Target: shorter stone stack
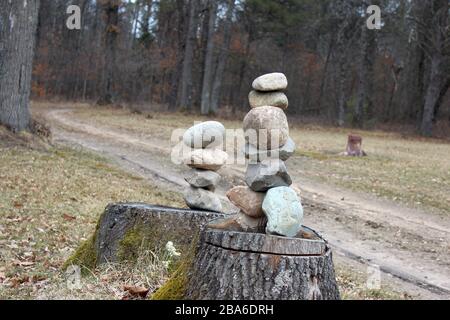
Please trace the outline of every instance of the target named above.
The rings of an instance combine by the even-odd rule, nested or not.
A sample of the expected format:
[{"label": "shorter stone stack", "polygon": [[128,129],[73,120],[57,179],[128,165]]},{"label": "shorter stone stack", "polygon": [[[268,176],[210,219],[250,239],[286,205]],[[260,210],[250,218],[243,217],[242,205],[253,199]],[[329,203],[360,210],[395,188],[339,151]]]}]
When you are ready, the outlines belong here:
[{"label": "shorter stone stack", "polygon": [[[285,162],[295,153],[296,145],[289,136],[289,126],[284,110],[288,109],[288,100],[283,91],[288,87],[288,82],[284,74],[278,73],[272,73],[257,78],[253,83],[253,90],[248,97],[252,109],[244,119],[244,129],[247,142],[244,149],[245,156],[249,161],[245,179],[247,186],[236,187],[230,190],[227,195],[231,202],[242,211],[232,223],[228,221],[227,227],[236,226],[244,231],[260,232],[261,225],[265,226],[265,233],[289,237],[295,237],[301,231],[303,219],[303,207],[295,191],[291,187],[292,181],[286,167]],[[223,228],[223,224],[215,226]]]},{"label": "shorter stone stack", "polygon": [[188,149],[184,155],[184,163],[192,169],[186,174],[185,179],[190,186],[186,193],[184,198],[189,208],[196,210],[203,210],[215,212],[222,212],[222,205],[220,199],[214,192],[216,187],[220,181],[222,177],[216,172],[226,164],[228,157],[227,153],[220,149],[223,144],[225,136],[225,128],[221,123],[214,121],[209,121],[203,123],[197,124],[186,131],[183,137],[184,144]]}]

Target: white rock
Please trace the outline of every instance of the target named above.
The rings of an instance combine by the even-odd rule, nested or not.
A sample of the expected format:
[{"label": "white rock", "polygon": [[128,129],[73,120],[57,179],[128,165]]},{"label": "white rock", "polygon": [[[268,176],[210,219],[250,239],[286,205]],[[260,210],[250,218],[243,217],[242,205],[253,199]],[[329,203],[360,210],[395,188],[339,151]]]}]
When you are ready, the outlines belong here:
[{"label": "white rock", "polygon": [[287,96],[282,92],[277,91],[275,92],[265,92],[251,91],[249,95],[249,103],[252,109],[253,108],[264,106],[271,106],[280,108],[286,110],[289,104]]},{"label": "white rock", "polygon": [[221,150],[217,149],[198,149],[187,153],[183,158],[183,162],[187,165],[193,168],[206,170],[217,171],[223,166],[227,163],[228,157],[227,153]]},{"label": "white rock", "polygon": [[192,127],[185,132],[183,136],[183,141],[186,146],[197,149],[216,147],[221,145],[224,141],[225,137],[225,127],[220,122],[214,121],[208,121],[196,125]]},{"label": "white rock", "polygon": [[253,85],[252,84],[254,90],[266,92],[271,91],[277,91],[286,89],[288,85],[288,81],[286,77],[283,73],[270,73],[272,74],[268,74],[261,76],[254,80]]}]

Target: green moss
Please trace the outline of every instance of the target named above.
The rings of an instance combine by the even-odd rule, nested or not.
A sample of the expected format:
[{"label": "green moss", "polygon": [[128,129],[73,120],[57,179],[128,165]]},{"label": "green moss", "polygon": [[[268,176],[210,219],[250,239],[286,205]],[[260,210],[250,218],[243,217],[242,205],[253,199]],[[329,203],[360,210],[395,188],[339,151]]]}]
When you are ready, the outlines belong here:
[{"label": "green moss", "polygon": [[79,266],[82,270],[83,273],[87,273],[95,268],[97,264],[97,252],[95,248],[95,244],[97,240],[97,235],[99,230],[100,224],[104,214],[102,214],[97,223],[97,225],[94,233],[88,240],[84,241],[71,257],[65,262],[63,266],[63,270],[65,270],[70,266]]},{"label": "green moss", "polygon": [[119,246],[117,256],[119,261],[135,261],[138,257],[140,250],[145,247],[150,249],[152,245],[149,232],[144,232],[142,227],[139,226],[132,229],[128,230],[123,238],[119,243]]},{"label": "green moss", "polygon": [[177,264],[177,269],[173,273],[170,279],[159,289],[151,296],[151,300],[184,300],[189,280],[188,276],[195,258],[196,254],[199,236],[197,235],[193,240],[190,247],[188,251],[184,256]]},{"label": "green moss", "polygon": [[63,268],[65,270],[70,266],[75,265],[80,267],[85,272],[93,269],[96,267],[97,259],[97,254],[95,248],[96,236],[97,232],[83,243],[69,259],[64,263]]}]

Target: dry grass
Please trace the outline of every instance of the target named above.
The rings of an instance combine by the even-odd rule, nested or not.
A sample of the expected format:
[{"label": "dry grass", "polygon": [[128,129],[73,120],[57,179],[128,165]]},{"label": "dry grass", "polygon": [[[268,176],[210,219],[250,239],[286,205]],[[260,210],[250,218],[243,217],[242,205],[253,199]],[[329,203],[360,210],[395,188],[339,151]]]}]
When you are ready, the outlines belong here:
[{"label": "dry grass", "polygon": [[380,289],[368,289],[366,283],[367,275],[360,271],[339,264],[336,267],[337,280],[340,288],[341,298],[345,300],[408,300],[414,298],[405,293],[401,293],[394,290],[382,282]]},{"label": "dry grass", "polygon": [[411,206],[437,210],[446,214],[450,213],[450,144],[434,140],[404,138],[397,134],[379,132],[355,131],[365,138],[363,146],[369,156],[362,158],[350,158],[339,156],[339,153],[345,150],[347,130],[331,130],[325,131],[318,129],[302,130],[294,129],[292,133],[293,139],[299,142],[299,148],[296,154],[303,159],[296,168],[306,177],[328,183],[334,184],[399,202],[406,203]]},{"label": "dry grass", "polygon": [[[128,299],[137,298],[124,292],[124,286],[143,287],[152,292],[162,285],[168,276],[166,261],[170,260],[164,252],[152,253],[144,250],[135,264],[110,264],[100,267],[81,279],[81,288],[71,290],[67,285],[67,276],[61,269],[64,262],[80,243],[92,234],[100,214],[109,202],[138,201],[173,206],[183,207],[181,196],[166,190],[159,189],[154,185],[150,188],[147,182],[139,178],[121,171],[101,158],[90,153],[51,147],[35,149],[11,140],[7,143],[6,132],[0,128],[0,133],[4,133],[0,152],[0,299]],[[380,299],[401,297],[384,289],[379,291],[368,291],[364,288],[363,281],[352,272],[338,268],[338,278],[343,296],[348,299]]]},{"label": "dry grass", "polygon": [[[181,195],[157,187],[138,177],[123,172],[101,158],[89,153],[60,148],[34,149],[3,139],[0,148],[0,299],[18,298],[23,299],[45,297],[51,297],[59,299],[74,298],[115,298],[123,285],[135,285],[127,282],[122,272],[129,269],[116,267],[112,274],[122,274],[113,278],[108,283],[109,288],[113,287],[117,290],[106,290],[102,279],[110,273],[111,269],[94,271],[88,291],[79,292],[63,292],[58,296],[57,286],[65,286],[64,277],[60,269],[65,260],[77,247],[80,243],[92,234],[99,216],[107,204],[113,202],[145,202],[171,206],[183,206]],[[145,272],[136,274],[145,278],[153,274]],[[161,277],[155,277],[152,281],[159,281],[165,275],[161,272]],[[158,269],[158,262],[148,265]]]},{"label": "dry grass", "polygon": [[[440,140],[404,137],[400,134],[375,131],[362,131],[346,129],[335,129],[310,126],[300,127],[295,123],[291,123],[291,135],[298,145],[296,157],[289,161],[290,171],[297,171],[307,178],[348,188],[421,208],[432,209],[445,214],[450,213],[450,143]],[[188,128],[196,121],[204,121],[212,118],[191,115],[168,113],[156,113],[149,115],[136,114],[124,109],[97,108],[93,109],[81,105],[75,112],[78,117],[92,124],[108,127],[134,134],[141,137],[149,137],[169,141],[172,131],[179,128]],[[349,158],[338,155],[346,148],[347,135],[351,132],[364,136],[363,148],[370,156],[365,158]],[[227,128],[241,128],[242,122],[223,120]]]}]

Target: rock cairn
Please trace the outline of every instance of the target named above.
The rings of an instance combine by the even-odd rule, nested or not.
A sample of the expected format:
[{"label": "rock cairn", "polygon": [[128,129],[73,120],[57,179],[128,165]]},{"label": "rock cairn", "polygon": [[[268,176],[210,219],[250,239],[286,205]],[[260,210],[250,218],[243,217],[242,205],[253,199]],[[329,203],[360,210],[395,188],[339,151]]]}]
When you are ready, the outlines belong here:
[{"label": "rock cairn", "polygon": [[303,207],[297,194],[291,187],[292,181],[286,167],[285,162],[294,154],[296,147],[295,143],[289,136],[289,128],[287,118],[284,112],[288,107],[288,100],[283,91],[289,86],[286,76],[280,73],[262,75],[253,82],[253,90],[249,95],[249,101],[252,109],[244,119],[244,130],[246,135],[245,156],[249,161],[245,179],[247,186],[238,186],[228,191],[227,196],[232,203],[240,209],[240,213],[232,218],[213,222],[210,227],[214,228],[250,232],[265,232],[269,234],[290,237],[296,237],[302,229],[303,217]]},{"label": "rock cairn", "polygon": [[221,123],[214,121],[208,121],[196,125],[187,130],[183,136],[184,145],[188,148],[184,152],[184,163],[192,169],[186,174],[185,179],[190,185],[184,196],[185,201],[189,208],[196,210],[202,210],[216,212],[222,212],[222,205],[219,196],[214,193],[217,186],[222,177],[216,172],[226,164],[228,157],[227,153],[220,149],[223,144],[225,136],[225,128]]}]

